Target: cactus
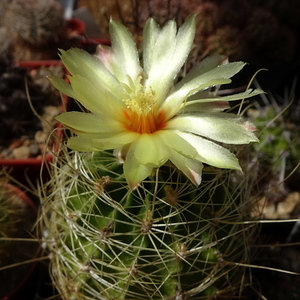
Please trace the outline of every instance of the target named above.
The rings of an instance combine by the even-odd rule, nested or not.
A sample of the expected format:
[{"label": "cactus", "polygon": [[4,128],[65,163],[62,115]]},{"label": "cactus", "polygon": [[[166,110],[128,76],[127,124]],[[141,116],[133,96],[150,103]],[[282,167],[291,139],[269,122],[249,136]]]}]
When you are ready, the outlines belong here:
[{"label": "cactus", "polygon": [[67,30],[66,23],[64,19],[64,14],[63,7],[59,0],[52,0],[48,1],[40,0],[37,1],[33,0],[28,1],[22,0],[10,0],[1,4],[1,8],[4,12],[1,20],[2,32],[1,30],[2,39],[6,41],[6,45],[0,47],[0,54],[10,57],[15,61],[57,59],[57,48],[65,46],[67,38]]},{"label": "cactus", "polygon": [[[258,189],[259,188],[261,196],[266,196],[267,203],[279,203],[284,201],[289,193],[299,190],[298,186],[299,170],[299,161],[300,151],[298,146],[300,141],[299,132],[299,104],[292,102],[288,103],[289,99],[271,96],[265,100],[264,106],[249,110],[249,115],[253,120],[258,130],[262,142],[256,145],[252,145],[253,161],[259,161],[257,172],[259,178],[261,178]],[[292,94],[291,100],[295,96]]]},{"label": "cactus", "polygon": [[130,191],[124,178],[122,167],[115,156],[109,152],[99,152],[92,154],[69,154],[65,151],[63,158],[58,158],[52,176],[53,180],[50,184],[51,194],[43,204],[44,212],[44,220],[47,230],[47,244],[51,254],[51,273],[58,291],[64,299],[211,299],[217,295],[233,296],[241,288],[244,271],[239,265],[248,261],[248,243],[251,243],[251,225],[246,225],[242,222],[248,218],[249,206],[249,188],[245,185],[250,183],[244,177],[234,188],[232,181],[233,172],[207,168],[203,175],[203,181],[200,187],[195,187],[171,164],[163,166],[148,178],[138,189]]},{"label": "cactus", "polygon": [[[249,177],[240,178],[234,171],[224,171],[214,168],[241,170],[237,157],[228,149],[219,144],[247,144],[257,141],[252,124],[233,114],[223,112],[230,101],[262,94],[262,89],[248,90],[242,93],[221,97],[212,93],[214,86],[231,82],[230,78],[245,66],[242,62],[230,63],[224,57],[217,55],[205,59],[182,79],[180,71],[191,49],[195,31],[195,15],[190,15],[178,30],[175,21],[169,21],[162,29],[152,18],[147,21],[144,31],[142,65],[133,38],[125,26],[113,20],[109,21],[113,47],[99,47],[97,55],[93,56],[79,49],[61,50],[61,59],[70,73],[70,84],[55,76],[49,78],[56,88],[79,101],[89,112],[67,112],[55,117],[77,135],[69,137],[67,147],[76,151],[70,153],[65,147],[53,165],[51,180],[41,191],[51,191],[47,196],[41,195],[45,228],[45,242],[50,252],[52,277],[62,297],[66,299],[135,299],[169,300],[174,299],[209,299],[221,294],[229,297],[239,293],[243,285],[243,269],[238,266],[247,263],[252,224],[243,222],[249,218]],[[174,79],[179,73],[178,82],[174,83]]]},{"label": "cactus", "polygon": [[6,4],[6,11],[4,15],[3,24],[7,29],[10,34],[10,38],[14,40],[22,40],[22,41],[35,46],[46,46],[50,43],[57,40],[59,36],[58,36],[64,25],[63,8],[60,2],[56,0],[44,1],[39,0],[37,1],[12,0]]}]

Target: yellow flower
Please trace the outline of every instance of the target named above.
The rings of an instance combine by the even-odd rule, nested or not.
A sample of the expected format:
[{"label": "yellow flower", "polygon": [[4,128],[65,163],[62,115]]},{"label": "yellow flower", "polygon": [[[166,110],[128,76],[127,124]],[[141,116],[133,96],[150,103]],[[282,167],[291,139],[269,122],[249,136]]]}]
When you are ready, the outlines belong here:
[{"label": "yellow flower", "polygon": [[143,56],[141,65],[135,43],[127,28],[115,21],[110,20],[110,30],[112,47],[99,47],[97,55],[91,55],[80,49],[71,49],[67,51],[61,51],[61,59],[71,75],[69,84],[57,77],[50,78],[54,86],[62,92],[76,99],[92,113],[70,112],[62,114],[56,118],[78,136],[68,139],[68,147],[78,151],[96,151],[114,149],[114,153],[124,164],[124,175],[130,187],[134,188],[151,174],[152,170],[170,161],[196,185],[200,185],[203,163],[221,168],[240,169],[238,161],[233,153],[216,143],[243,144],[258,141],[252,131],[254,127],[236,115],[222,112],[228,105],[228,101],[241,99],[262,93],[261,90],[248,90],[243,93],[222,97],[213,96],[205,90],[212,86],[230,83],[230,78],[242,69],[245,64],[241,62],[228,63],[224,56],[215,55],[205,59],[180,81],[175,84],[175,80],[191,49],[195,33],[195,15],[190,15],[178,30],[175,21],[169,21],[162,29],[150,18],[145,25],[143,37]]}]

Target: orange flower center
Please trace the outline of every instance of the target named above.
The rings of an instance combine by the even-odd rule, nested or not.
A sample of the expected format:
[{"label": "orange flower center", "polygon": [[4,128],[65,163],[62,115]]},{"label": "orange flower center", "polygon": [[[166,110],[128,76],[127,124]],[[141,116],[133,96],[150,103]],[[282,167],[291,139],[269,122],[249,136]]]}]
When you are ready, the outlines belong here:
[{"label": "orange flower center", "polygon": [[127,110],[123,112],[125,119],[125,125],[128,130],[142,134],[144,133],[148,133],[150,134],[162,129],[166,126],[165,118],[163,113],[156,114],[152,111],[146,114],[141,114],[133,110]]},{"label": "orange flower center", "polygon": [[[149,87],[146,92],[144,87],[138,82],[136,85],[132,84],[130,93],[128,99],[124,99],[125,104],[127,108],[123,110],[124,122],[126,129],[131,131],[136,132],[141,134],[146,133],[150,134],[162,129],[166,126],[166,120],[165,116],[164,111],[158,112],[155,98],[155,92]],[[138,81],[141,79],[139,77]]]}]

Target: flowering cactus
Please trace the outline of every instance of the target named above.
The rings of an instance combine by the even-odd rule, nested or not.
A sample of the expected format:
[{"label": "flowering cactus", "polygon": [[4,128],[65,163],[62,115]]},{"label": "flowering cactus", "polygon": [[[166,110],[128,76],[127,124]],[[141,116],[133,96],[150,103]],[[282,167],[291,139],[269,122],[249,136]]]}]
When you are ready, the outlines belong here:
[{"label": "flowering cactus", "polygon": [[70,73],[70,85],[60,78],[50,77],[51,82],[62,92],[76,99],[92,113],[76,112],[67,112],[56,118],[78,136],[69,138],[68,147],[80,151],[96,151],[114,149],[116,155],[124,164],[124,173],[130,187],[134,188],[152,173],[153,168],[158,168],[169,160],[197,186],[201,181],[201,171],[204,163],[221,168],[240,169],[236,156],[217,143],[242,144],[258,141],[253,133],[254,127],[235,115],[221,112],[228,107],[227,101],[242,99],[259,94],[261,90],[248,90],[242,93],[225,97],[216,97],[205,91],[210,87],[231,82],[230,78],[242,69],[245,64],[241,62],[228,63],[225,57],[217,55],[205,59],[185,77],[174,85],[174,80],[184,63],[191,49],[195,33],[195,15],[190,15],[177,32],[175,21],[169,21],[162,29],[151,19],[146,23],[144,31],[143,67],[141,67],[136,47],[132,37],[126,28],[116,21],[110,21],[112,48],[100,47],[96,57],[77,49],[61,51],[61,59]]},{"label": "flowering cactus", "polygon": [[[236,267],[247,261],[247,245],[251,241],[249,227],[242,222],[248,217],[249,181],[235,179],[235,187],[231,184],[234,171],[217,169],[222,168],[241,170],[236,156],[220,144],[245,144],[257,141],[252,124],[233,114],[222,112],[228,107],[228,101],[246,98],[259,94],[262,90],[248,90],[242,93],[223,97],[210,93],[208,89],[216,85],[229,83],[231,77],[244,67],[242,62],[230,63],[222,56],[217,55],[207,58],[180,81],[175,80],[191,49],[195,32],[195,16],[190,16],[177,32],[175,21],[170,21],[161,29],[151,18],[145,26],[142,68],[133,38],[124,26],[114,21],[110,22],[112,48],[100,48],[95,57],[77,48],[61,52],[62,61],[70,73],[70,85],[58,77],[50,77],[51,82],[62,92],[78,100],[89,112],[68,112],[56,117],[76,135],[69,138],[67,146],[74,152],[63,150],[62,154],[53,165],[51,180],[43,190],[52,191],[43,200],[43,218],[46,229],[45,242],[51,254],[51,274],[58,291],[64,299],[141,300],[210,299],[218,294],[234,295],[243,277]],[[204,167],[203,163],[216,167]]]}]

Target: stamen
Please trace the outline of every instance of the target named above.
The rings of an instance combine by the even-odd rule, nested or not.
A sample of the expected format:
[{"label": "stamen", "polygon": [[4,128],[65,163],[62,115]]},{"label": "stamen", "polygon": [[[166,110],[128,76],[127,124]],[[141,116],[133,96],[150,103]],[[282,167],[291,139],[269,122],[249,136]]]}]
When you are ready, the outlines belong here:
[{"label": "stamen", "polygon": [[125,119],[125,125],[127,129],[136,132],[141,133],[152,133],[156,131],[161,129],[164,125],[163,114],[157,111],[155,96],[155,92],[151,88],[147,89],[139,83],[135,86],[135,90],[128,94],[130,98],[124,99],[123,100],[127,108],[127,110],[123,112]]}]

